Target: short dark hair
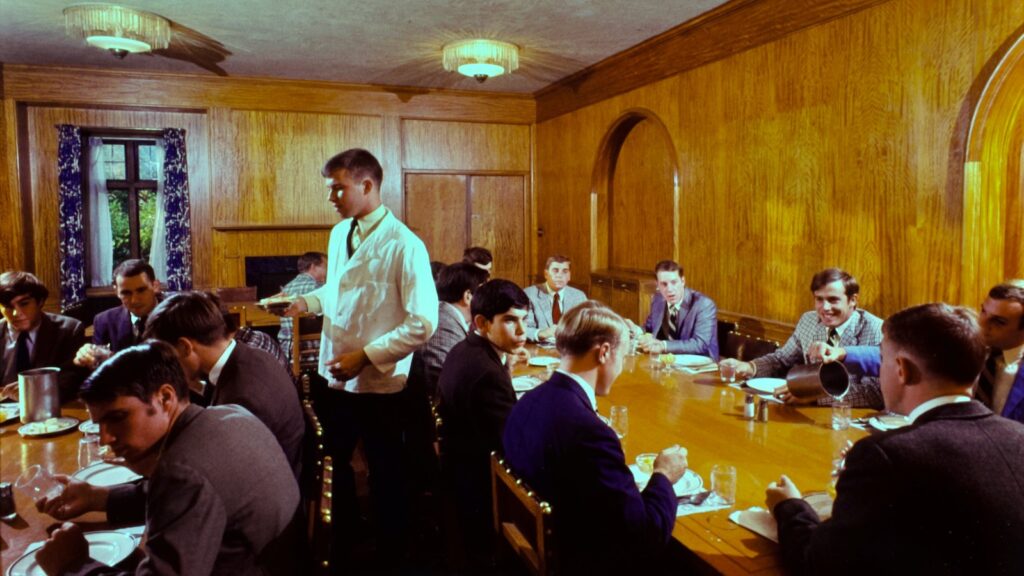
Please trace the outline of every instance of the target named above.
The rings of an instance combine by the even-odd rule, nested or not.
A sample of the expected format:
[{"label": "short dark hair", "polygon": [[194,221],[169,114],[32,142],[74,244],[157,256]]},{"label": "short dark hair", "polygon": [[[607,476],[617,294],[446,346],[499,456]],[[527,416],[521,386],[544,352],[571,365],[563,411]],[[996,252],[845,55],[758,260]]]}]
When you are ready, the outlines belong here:
[{"label": "short dark hair", "polygon": [[344,151],[330,158],[323,167],[321,173],[323,177],[328,178],[335,172],[339,170],[346,170],[351,178],[355,180],[361,180],[367,178],[371,179],[379,191],[383,177],[383,170],[377,158],[367,150],[359,148],[353,148]]},{"label": "short dark hair", "polygon": [[487,266],[493,262],[493,257],[490,251],[484,247],[474,246],[465,249],[463,253],[463,261]]},{"label": "short dark hair", "polygon": [[957,383],[972,384],[982,370],[987,354],[987,349],[975,311],[965,307],[939,303],[932,303],[910,307],[891,316],[883,324],[883,337],[897,347],[906,350],[923,364],[922,368],[928,373]]},{"label": "short dark hair", "polygon": [[504,313],[513,308],[524,309],[529,308],[529,299],[523,290],[512,281],[501,279],[493,279],[479,286],[474,293],[470,307],[472,316],[482,315],[489,320],[493,320],[496,315]]},{"label": "short dark hair", "polygon": [[140,274],[146,274],[150,282],[156,280],[155,273],[153,267],[143,259],[130,259],[122,262],[114,269],[112,281],[116,283],[116,277],[128,278],[136,276]]},{"label": "short dark hair", "polygon": [[237,319],[239,314],[230,312],[230,306],[224,303],[216,293],[210,290],[203,290],[202,293],[210,299],[217,307],[221,313],[225,323],[225,335],[235,333],[240,327],[239,323]]},{"label": "short dark hair", "polygon": [[820,289],[826,285],[837,281],[841,281],[844,287],[846,297],[851,297],[859,293],[859,284],[855,277],[840,268],[829,268],[816,273],[812,278],[810,289],[812,293]]},{"label": "short dark hair", "polygon": [[434,260],[436,261],[430,261],[432,276],[436,285],[438,283],[441,271],[447,266],[443,262]]},{"label": "short dark hair", "polygon": [[182,292],[174,294],[160,302],[148,317],[144,337],[157,339],[172,343],[183,337],[193,339],[203,345],[209,345],[226,337],[226,326],[221,308],[208,296],[200,292]]},{"label": "short dark hair", "polygon": [[628,328],[622,317],[602,303],[594,300],[588,300],[571,309],[563,315],[556,328],[555,337],[557,349],[561,355],[581,356],[598,344],[609,343],[613,349],[618,347],[624,338],[628,338]]},{"label": "short dark hair", "polygon": [[677,272],[680,277],[684,277],[684,272],[683,267],[673,260],[662,260],[655,265],[655,274],[662,272]]},{"label": "short dark hair", "polygon": [[14,299],[26,294],[40,303],[48,297],[49,292],[45,285],[41,283],[37,277],[29,272],[19,271],[7,271],[0,275],[0,305],[9,306]]},{"label": "short dark hair", "polygon": [[188,386],[175,349],[168,343],[152,340],[119,351],[100,365],[84,382],[79,393],[80,398],[87,403],[108,402],[124,396],[136,397],[144,402],[148,403],[161,385],[170,383],[179,399],[188,398]]},{"label": "short dark hair", "polygon": [[562,263],[571,264],[571,260],[567,257],[558,253],[547,258],[544,268],[546,271],[554,263]]},{"label": "short dark hair", "polygon": [[439,274],[437,282],[437,290],[439,299],[444,302],[453,303],[461,300],[466,290],[475,293],[478,288],[488,280],[488,273],[474,264],[466,262],[459,262],[444,267]]},{"label": "short dark hair", "polygon": [[[1009,300],[1020,304],[1024,307],[1024,279],[1012,279],[995,286],[988,292],[988,297],[997,300]],[[1022,314],[1019,324],[1019,328],[1024,328],[1024,314]]]},{"label": "short dark hair", "polygon": [[298,258],[297,265],[298,272],[306,272],[311,268],[316,265],[322,264],[327,258],[326,254],[319,252],[306,252]]}]

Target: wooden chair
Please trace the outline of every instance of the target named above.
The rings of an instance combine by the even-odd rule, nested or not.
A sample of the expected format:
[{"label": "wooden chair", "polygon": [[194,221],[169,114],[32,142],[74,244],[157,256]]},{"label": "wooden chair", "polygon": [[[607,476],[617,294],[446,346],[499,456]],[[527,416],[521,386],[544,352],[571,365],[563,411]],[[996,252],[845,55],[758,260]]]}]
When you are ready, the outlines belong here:
[{"label": "wooden chair", "polygon": [[717,329],[716,336],[721,357],[727,357],[724,353],[727,343],[729,334],[736,330],[736,323],[721,320],[717,320]]},{"label": "wooden chair", "polygon": [[297,378],[306,370],[316,370],[318,366],[320,343],[323,324],[323,316],[308,314],[293,319],[292,327],[292,346],[291,355],[293,376]]},{"label": "wooden chair", "polygon": [[728,334],[725,345],[721,347],[720,353],[722,358],[735,358],[744,361],[749,361],[773,352],[779,348],[779,342],[772,340],[762,339],[758,337],[734,331]]},{"label": "wooden chair", "polygon": [[306,430],[301,488],[304,508],[307,519],[307,533],[312,553],[312,573],[316,575],[330,575],[330,554],[332,519],[332,502],[333,464],[331,456],[326,455],[324,444],[324,431],[309,399],[303,401],[303,409],[306,425]]},{"label": "wooden chair", "polygon": [[552,511],[549,504],[538,499],[533,491],[523,484],[493,451],[491,457],[491,468],[494,527],[497,534],[505,539],[517,556],[523,560],[533,576],[544,576],[556,573],[556,562],[552,542],[551,517]]}]

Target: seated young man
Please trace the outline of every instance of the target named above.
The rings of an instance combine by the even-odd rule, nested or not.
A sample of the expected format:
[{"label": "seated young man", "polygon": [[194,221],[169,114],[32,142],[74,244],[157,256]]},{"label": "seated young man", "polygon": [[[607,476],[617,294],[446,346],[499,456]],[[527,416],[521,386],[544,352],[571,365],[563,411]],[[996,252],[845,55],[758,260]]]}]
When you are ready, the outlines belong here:
[{"label": "seated young man", "polygon": [[[306,252],[297,260],[298,275],[281,288],[281,294],[288,296],[302,296],[322,286],[326,280],[328,260],[326,254],[319,252]],[[293,324],[293,318],[281,317],[280,322],[280,328],[277,338],[288,363],[291,359]],[[268,349],[263,346],[257,346],[264,350]]]},{"label": "seated young man", "polygon": [[506,418],[516,399],[506,361],[526,342],[524,322],[529,305],[527,297],[517,285],[507,280],[496,279],[481,285],[472,296],[471,307],[474,330],[448,353],[438,381],[439,408],[444,424],[445,460],[442,464],[448,470],[456,491],[461,532],[474,565],[478,567],[488,561],[490,536],[492,531],[489,468],[490,451],[501,451],[501,440]]},{"label": "seated young man", "polygon": [[986,348],[974,311],[945,304],[927,304],[909,308],[890,317],[884,324],[881,348],[881,388],[887,410],[909,415],[909,427],[864,437],[849,450],[836,487],[837,495],[830,519],[822,522],[786,475],[767,489],[767,504],[778,522],[779,540],[786,565],[795,574],[862,574],[880,571],[895,574],[1024,574],[1024,498],[1020,498],[1024,477],[1024,424],[998,417],[970,395],[985,360]]},{"label": "seated young man", "polygon": [[[220,406],[204,410],[187,402],[187,385],[174,349],[164,342],[151,342],[123,350],[101,365],[84,384],[81,395],[101,430],[101,439],[136,472],[148,478],[144,512],[147,540],[137,574],[292,574],[300,564],[301,534],[298,487],[286,458],[268,429],[248,411],[238,406]],[[66,485],[63,493],[52,500],[42,499],[37,506],[57,519],[68,519],[90,511],[106,511],[111,521],[138,516],[137,499],[121,502],[111,492],[130,488],[100,488],[62,476],[57,479]],[[39,565],[49,574],[119,573],[91,559],[80,527],[68,522],[53,532],[36,555]]]},{"label": "seated young man", "polygon": [[18,374],[29,369],[45,367],[59,367],[61,371],[58,377],[61,401],[67,401],[75,398],[84,373],[72,365],[77,349],[85,343],[84,328],[78,320],[60,315],[44,312],[43,308],[50,291],[32,274],[20,271],[8,271],[0,275],[0,340],[3,344],[2,375],[0,382],[0,397],[18,398]]},{"label": "seated young man", "polygon": [[568,285],[571,278],[571,262],[566,256],[555,255],[548,258],[544,270],[545,282],[525,288],[525,292],[530,300],[530,309],[527,319],[527,340],[535,342],[553,342],[555,329],[562,315],[569,310],[587,299],[586,294],[580,290]]},{"label": "seated young man", "polygon": [[[687,286],[683,268],[673,260],[663,260],[656,265],[657,292],[651,302],[651,311],[643,326],[644,334],[638,343],[644,352],[693,354],[707,356],[716,361],[720,358],[717,334],[717,306],[711,298]],[[630,322],[634,332],[642,332]]]},{"label": "seated young man", "polygon": [[630,335],[624,319],[597,301],[588,301],[567,312],[556,330],[556,344],[562,362],[550,380],[524,395],[511,411],[504,432],[505,460],[515,474],[552,506],[555,524],[554,535],[563,574],[636,574],[657,566],[675,524],[677,503],[673,487],[687,468],[686,450],[676,446],[662,451],[654,462],[652,478],[641,493],[626,463],[618,435],[597,415],[596,395],[606,396],[623,368]]},{"label": "seated young man", "polygon": [[276,437],[298,478],[301,465],[302,440],[305,432],[305,423],[296,387],[290,375],[282,365],[269,354],[227,337],[224,319],[219,307],[207,296],[199,292],[173,294],[159,304],[150,315],[144,336],[171,343],[178,352],[188,381],[194,383],[205,377],[207,383],[203,391],[203,404],[208,405],[238,404],[246,408],[264,423]]}]

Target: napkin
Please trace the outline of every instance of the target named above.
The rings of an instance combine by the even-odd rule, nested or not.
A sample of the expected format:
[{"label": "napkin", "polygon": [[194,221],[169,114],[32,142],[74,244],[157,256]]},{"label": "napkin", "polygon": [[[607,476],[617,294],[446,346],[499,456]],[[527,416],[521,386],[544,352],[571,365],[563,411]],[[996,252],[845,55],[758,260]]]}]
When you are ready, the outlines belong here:
[{"label": "napkin", "polygon": [[692,375],[696,374],[712,372],[717,372],[718,368],[717,364],[712,363],[704,366],[692,367],[676,367],[676,369],[686,374]]},{"label": "napkin", "polygon": [[677,507],[676,515],[677,517],[714,511],[728,508],[732,506],[728,504],[721,504],[721,505],[710,503],[710,498],[699,505],[695,505],[687,503],[679,504]]},{"label": "napkin", "polygon": [[778,533],[777,524],[775,520],[767,510],[759,507],[752,507],[746,510],[733,512],[729,516],[730,520],[774,542],[778,543]]}]

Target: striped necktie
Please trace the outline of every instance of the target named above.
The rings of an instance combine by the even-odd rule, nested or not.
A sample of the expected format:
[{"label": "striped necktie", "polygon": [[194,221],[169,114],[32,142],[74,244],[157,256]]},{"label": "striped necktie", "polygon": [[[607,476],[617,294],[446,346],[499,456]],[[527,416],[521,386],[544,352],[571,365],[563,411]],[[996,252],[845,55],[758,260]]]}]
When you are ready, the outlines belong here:
[{"label": "striped necktie", "polygon": [[840,337],[836,328],[831,328],[828,333],[827,343],[829,346],[836,347],[840,344]]}]

